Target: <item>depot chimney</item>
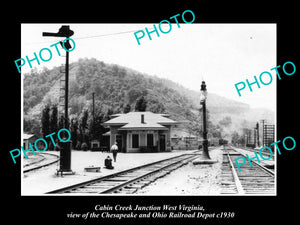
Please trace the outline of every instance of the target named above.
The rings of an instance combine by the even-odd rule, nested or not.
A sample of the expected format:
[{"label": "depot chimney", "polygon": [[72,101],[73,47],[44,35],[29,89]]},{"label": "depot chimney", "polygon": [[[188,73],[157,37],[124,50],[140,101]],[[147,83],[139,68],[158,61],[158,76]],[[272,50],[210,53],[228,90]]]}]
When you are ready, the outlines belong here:
[{"label": "depot chimney", "polygon": [[144,114],[141,114],[141,123],[144,124],[145,123],[144,118]]}]

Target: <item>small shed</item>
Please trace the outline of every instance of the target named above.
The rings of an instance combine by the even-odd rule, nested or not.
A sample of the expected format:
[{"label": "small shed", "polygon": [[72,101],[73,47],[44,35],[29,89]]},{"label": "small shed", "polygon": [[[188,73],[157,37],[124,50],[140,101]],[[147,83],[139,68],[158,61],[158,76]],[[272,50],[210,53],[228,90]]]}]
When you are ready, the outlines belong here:
[{"label": "small shed", "polygon": [[28,149],[29,147],[29,143],[32,143],[36,140],[36,136],[33,134],[28,134],[24,133],[23,136],[23,147],[24,149]]},{"label": "small shed", "polygon": [[[35,135],[33,134],[31,134],[23,133],[23,146],[24,150],[26,150],[30,148],[29,145],[30,142],[32,146],[33,146],[36,139],[37,139]],[[31,151],[29,152],[27,152],[27,154],[29,153],[29,155]]]},{"label": "small shed", "polygon": [[94,151],[99,151],[100,149],[100,141],[95,139],[91,141],[91,149]]}]

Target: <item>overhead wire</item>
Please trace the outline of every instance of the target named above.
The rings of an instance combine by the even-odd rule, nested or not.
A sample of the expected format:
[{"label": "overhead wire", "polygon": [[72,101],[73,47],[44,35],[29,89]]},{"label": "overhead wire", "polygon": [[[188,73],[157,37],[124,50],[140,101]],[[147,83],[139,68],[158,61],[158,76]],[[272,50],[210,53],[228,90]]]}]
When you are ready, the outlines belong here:
[{"label": "overhead wire", "polygon": [[106,34],[96,35],[84,37],[79,37],[75,39],[82,39],[93,38],[97,37],[110,36],[122,34],[134,32],[138,31],[136,30],[130,30],[132,31],[127,31],[114,33]]},{"label": "overhead wire", "polygon": [[[117,32],[113,33],[103,34],[88,36],[86,36],[74,38],[74,40],[79,40],[93,38],[103,37],[107,36],[111,36],[123,34],[134,32],[139,31],[137,30],[131,30],[129,31]],[[38,42],[28,43],[23,43],[27,45],[35,44],[39,44],[48,43],[51,41],[46,41],[42,42]]]},{"label": "overhead wire", "polygon": [[[134,32],[139,31],[137,30],[129,30],[131,31],[126,31],[113,33],[103,34],[88,36],[86,36],[74,38],[74,40],[79,40],[91,38],[96,38],[100,37],[111,36],[123,34]],[[39,44],[48,43],[52,41],[42,41],[44,42],[40,42],[26,43],[27,42],[23,43],[27,45]]]}]

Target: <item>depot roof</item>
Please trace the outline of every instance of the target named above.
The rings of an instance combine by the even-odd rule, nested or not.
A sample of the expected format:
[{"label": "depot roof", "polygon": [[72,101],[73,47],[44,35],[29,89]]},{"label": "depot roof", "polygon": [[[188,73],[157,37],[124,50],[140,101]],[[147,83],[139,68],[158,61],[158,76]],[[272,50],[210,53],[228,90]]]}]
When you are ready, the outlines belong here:
[{"label": "depot roof", "polygon": [[112,115],[112,119],[104,123],[103,125],[108,126],[122,126],[118,129],[121,130],[135,130],[139,129],[148,130],[165,130],[169,129],[164,125],[174,125],[180,123],[166,117],[168,115],[164,114],[157,114],[150,112],[128,112],[130,113],[122,114],[118,114]]},{"label": "depot roof", "polygon": [[29,134],[23,133],[23,139],[26,140],[27,140],[35,136],[34,134]]}]

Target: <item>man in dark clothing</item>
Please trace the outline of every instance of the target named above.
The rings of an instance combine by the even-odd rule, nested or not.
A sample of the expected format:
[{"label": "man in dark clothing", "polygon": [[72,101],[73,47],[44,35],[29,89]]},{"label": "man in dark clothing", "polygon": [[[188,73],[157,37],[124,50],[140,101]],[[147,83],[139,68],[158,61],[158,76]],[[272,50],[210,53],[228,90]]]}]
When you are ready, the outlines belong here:
[{"label": "man in dark clothing", "polygon": [[110,169],[114,169],[114,167],[112,165],[112,160],[108,155],[104,162],[105,166],[105,168]]}]

